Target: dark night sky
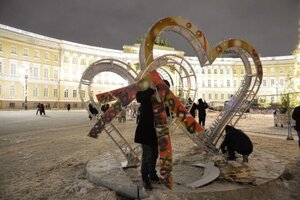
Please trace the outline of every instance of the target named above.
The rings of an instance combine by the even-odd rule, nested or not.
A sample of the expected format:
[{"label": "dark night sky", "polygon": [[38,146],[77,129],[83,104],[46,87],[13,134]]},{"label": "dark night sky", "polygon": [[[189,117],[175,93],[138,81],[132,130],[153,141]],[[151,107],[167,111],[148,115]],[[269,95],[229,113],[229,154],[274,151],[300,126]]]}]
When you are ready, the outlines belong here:
[{"label": "dark night sky", "polygon": [[[160,19],[169,16],[180,16],[191,21],[204,31],[211,44],[214,44],[228,38],[238,38],[246,40],[255,47],[262,56],[266,56],[289,55],[296,47],[298,39],[298,27],[300,13],[299,0],[108,0],[12,0],[0,0],[0,23],[17,28],[47,36],[80,43],[116,49],[122,49],[122,45],[127,44],[133,44],[139,35],[144,35],[153,24]],[[168,37],[174,47],[181,50],[187,51],[189,55],[193,55],[192,51],[185,41],[173,33],[167,33],[162,36]]]}]

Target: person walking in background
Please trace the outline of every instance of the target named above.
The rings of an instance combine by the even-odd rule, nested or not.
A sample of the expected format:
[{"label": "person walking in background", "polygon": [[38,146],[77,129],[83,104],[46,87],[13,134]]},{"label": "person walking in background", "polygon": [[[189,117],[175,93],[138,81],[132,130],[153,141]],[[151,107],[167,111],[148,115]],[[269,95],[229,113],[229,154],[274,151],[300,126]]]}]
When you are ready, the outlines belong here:
[{"label": "person walking in background", "polygon": [[45,109],[44,104],[40,104],[40,110],[39,108],[40,112],[40,115],[44,114],[45,116]]},{"label": "person walking in background", "polygon": [[42,104],[38,103],[37,108],[36,114],[37,116],[40,111],[40,105]]},{"label": "person walking in background", "polygon": [[300,106],[296,106],[298,107],[295,107],[292,114],[292,118],[296,121],[295,129],[298,135],[298,144],[300,149]]},{"label": "person walking in background", "polygon": [[206,110],[208,107],[207,103],[200,98],[198,101],[198,105],[197,106],[198,112],[199,124],[203,126],[204,128],[205,126],[206,114]]},{"label": "person walking in background", "polygon": [[70,111],[71,107],[71,105],[69,104],[67,104],[67,110]]},{"label": "person walking in background", "polygon": [[140,108],[140,116],[138,122],[137,128],[136,129],[134,141],[141,144],[142,148],[142,159],[141,170],[143,185],[145,189],[149,190],[153,189],[152,185],[150,181],[159,181],[159,178],[156,173],[156,163],[158,156],[158,141],[154,124],[154,115],[152,107],[152,103],[151,98],[155,98],[155,90],[149,87],[149,88],[143,91],[138,91],[136,95],[137,102],[141,103]]}]

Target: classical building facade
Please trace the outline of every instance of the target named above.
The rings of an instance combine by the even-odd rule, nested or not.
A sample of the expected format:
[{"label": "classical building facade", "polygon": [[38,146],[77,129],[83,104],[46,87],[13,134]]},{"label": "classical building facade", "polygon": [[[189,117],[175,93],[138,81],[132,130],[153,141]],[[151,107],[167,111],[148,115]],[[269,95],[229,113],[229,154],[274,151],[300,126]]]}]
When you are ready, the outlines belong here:
[{"label": "classical building facade", "polygon": [[[116,59],[128,64],[139,71],[139,61],[138,57],[139,45],[124,45],[122,51],[86,45],[55,39],[24,31],[3,25],[0,25],[0,109],[23,109],[26,107],[30,109],[36,108],[38,103],[43,103],[53,108],[63,108],[70,103],[72,107],[78,108],[82,107],[79,96],[78,87],[81,76],[85,69],[92,63],[101,59],[111,58]],[[193,67],[196,73],[198,80],[198,89],[197,98],[204,98],[207,102],[218,103],[224,103],[238,88],[245,73],[243,68],[243,64],[239,58],[219,58],[209,67],[201,67],[196,57],[189,57],[185,56],[185,58]],[[269,57],[261,57],[264,71],[264,77],[259,94],[279,94],[284,92],[293,85],[293,90],[300,91],[299,78],[295,78],[295,74],[299,73],[299,55],[289,55],[291,56]],[[95,77],[93,86],[96,93],[122,87],[129,83],[118,75],[110,72],[104,72],[99,74]],[[162,47],[156,46],[154,52],[154,57],[166,54],[175,54],[180,56],[184,56],[184,52],[168,47]],[[270,97],[269,101],[275,101]]]}]

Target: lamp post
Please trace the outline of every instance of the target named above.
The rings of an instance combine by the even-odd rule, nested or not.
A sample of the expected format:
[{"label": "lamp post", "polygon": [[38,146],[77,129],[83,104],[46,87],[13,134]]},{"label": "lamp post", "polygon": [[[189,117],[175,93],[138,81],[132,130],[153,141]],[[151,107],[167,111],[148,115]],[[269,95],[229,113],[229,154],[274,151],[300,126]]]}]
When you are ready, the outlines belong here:
[{"label": "lamp post", "polygon": [[28,109],[27,104],[28,90],[28,76],[26,73],[25,78],[25,104],[24,105],[26,111]]}]

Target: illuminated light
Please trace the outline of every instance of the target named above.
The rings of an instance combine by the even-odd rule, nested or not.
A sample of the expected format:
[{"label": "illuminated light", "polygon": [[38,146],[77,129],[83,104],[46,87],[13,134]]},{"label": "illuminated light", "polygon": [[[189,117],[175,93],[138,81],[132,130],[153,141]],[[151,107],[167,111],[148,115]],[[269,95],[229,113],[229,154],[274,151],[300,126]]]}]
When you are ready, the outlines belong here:
[{"label": "illuminated light", "polygon": [[198,37],[202,37],[202,32],[198,30],[196,33],[196,34]]},{"label": "illuminated light", "polygon": [[216,49],[216,50],[218,53],[222,52],[222,47],[221,46],[217,46]]},{"label": "illuminated light", "polygon": [[192,26],[192,25],[189,21],[186,25],[187,28],[191,28]]}]

